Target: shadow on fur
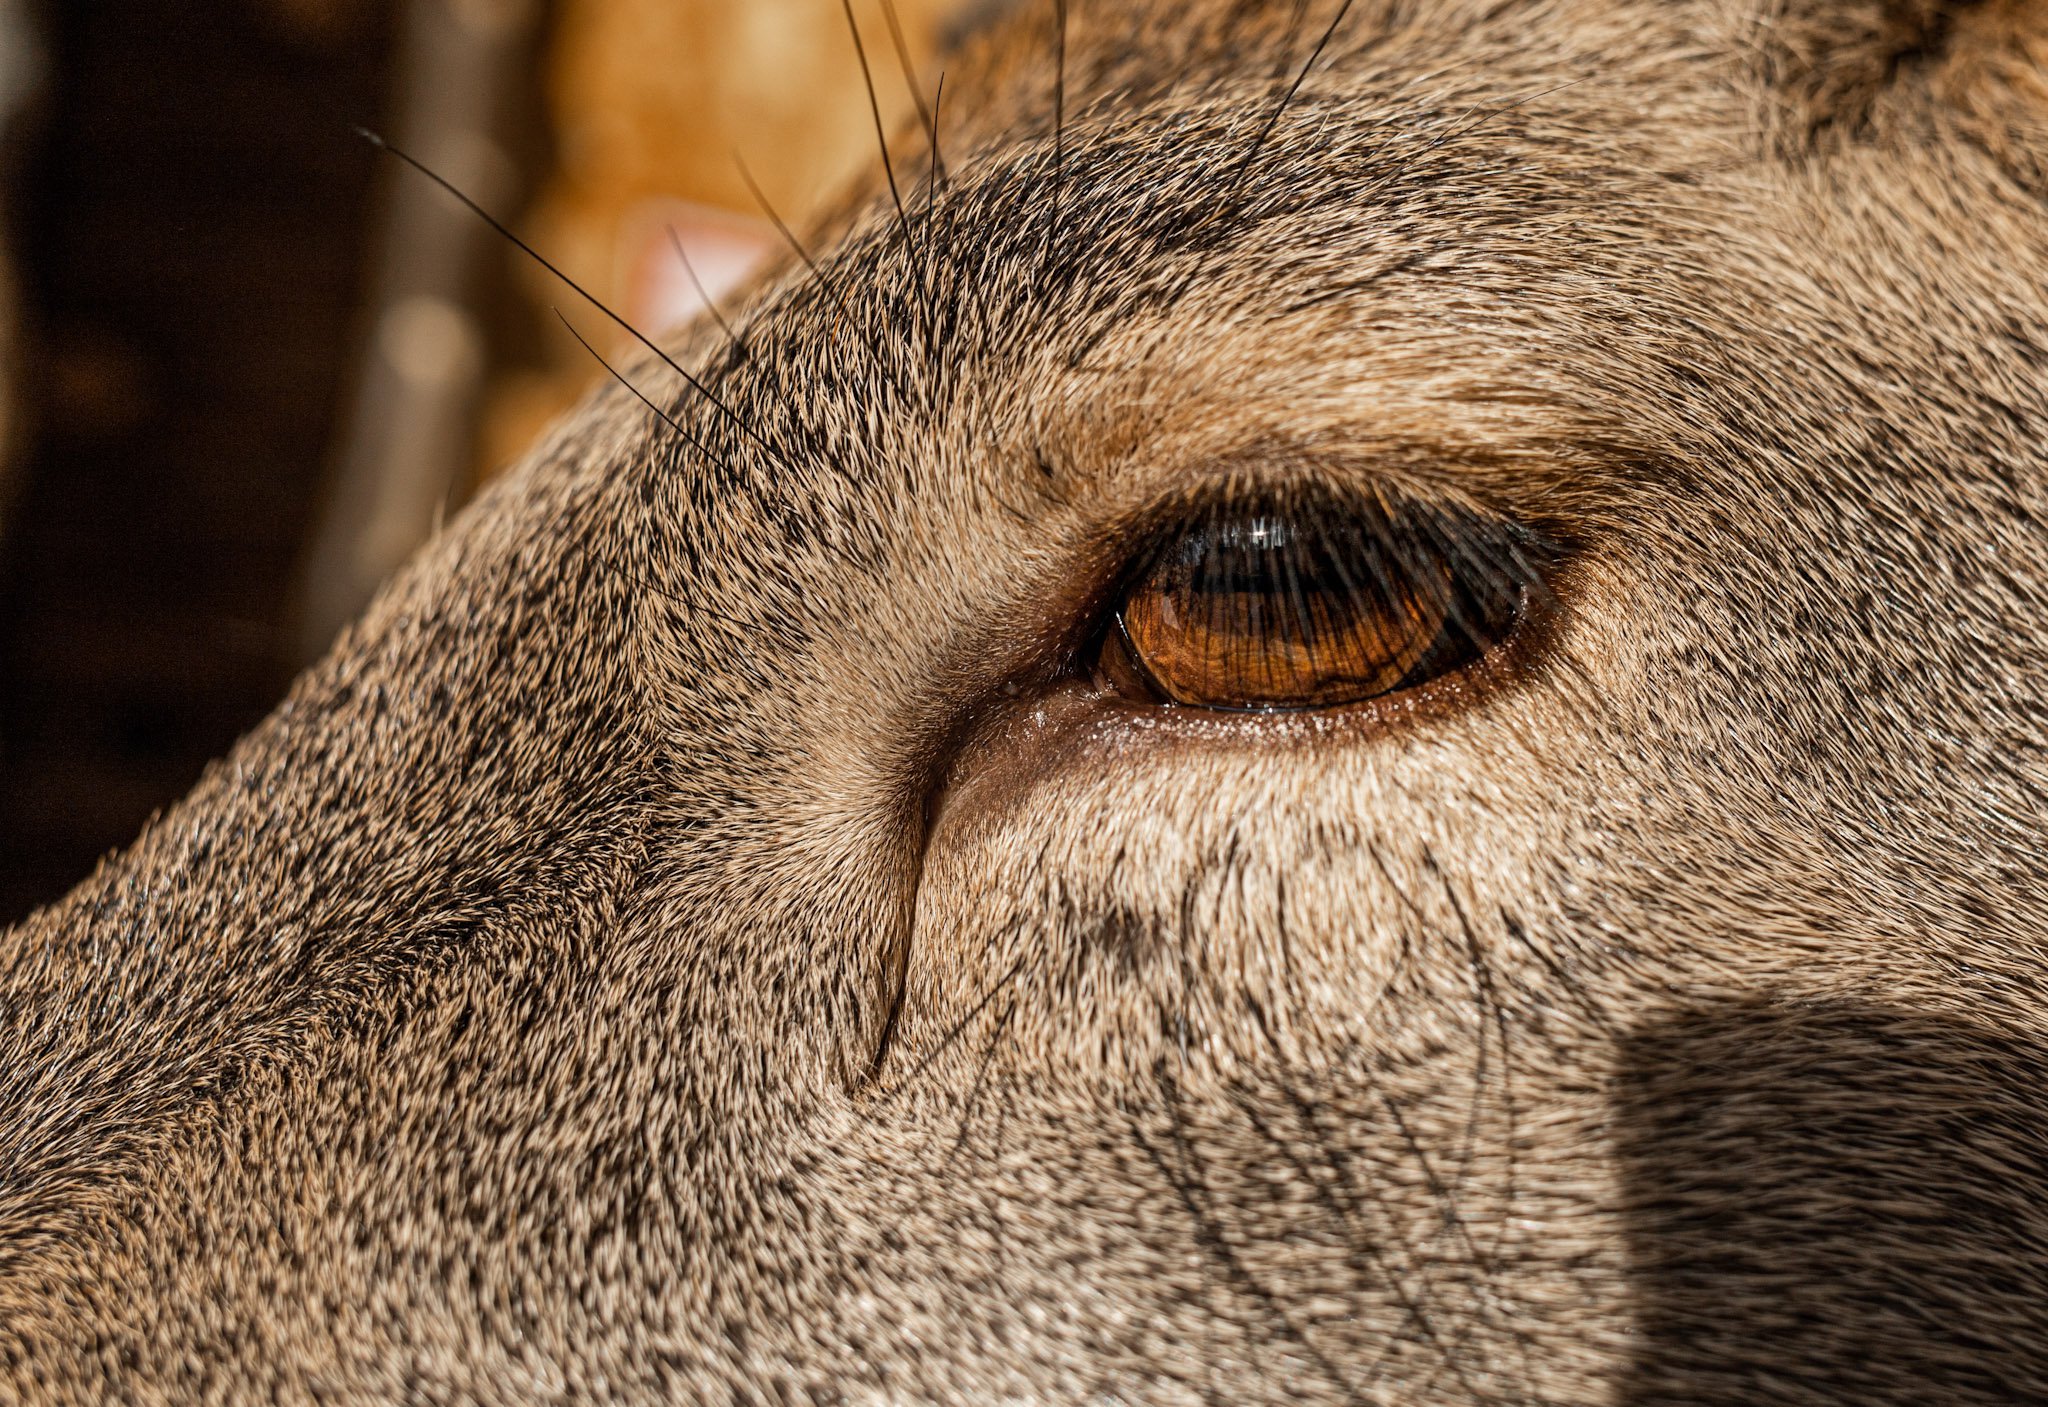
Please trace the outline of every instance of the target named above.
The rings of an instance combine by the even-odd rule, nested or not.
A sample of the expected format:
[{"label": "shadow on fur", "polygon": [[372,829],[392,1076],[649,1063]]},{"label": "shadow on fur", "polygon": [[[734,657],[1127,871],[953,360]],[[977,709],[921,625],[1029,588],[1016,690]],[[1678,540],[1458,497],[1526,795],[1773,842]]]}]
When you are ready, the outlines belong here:
[{"label": "shadow on fur", "polygon": [[2048,1398],[2048,1147],[2038,1109],[2048,1058],[2023,1037],[1982,1026],[1873,1006],[1739,1001],[1699,1008],[1650,1025],[1627,1042],[1618,1111],[1642,1349],[1618,1400],[1636,1407],[1670,1403],[2010,1403]]}]

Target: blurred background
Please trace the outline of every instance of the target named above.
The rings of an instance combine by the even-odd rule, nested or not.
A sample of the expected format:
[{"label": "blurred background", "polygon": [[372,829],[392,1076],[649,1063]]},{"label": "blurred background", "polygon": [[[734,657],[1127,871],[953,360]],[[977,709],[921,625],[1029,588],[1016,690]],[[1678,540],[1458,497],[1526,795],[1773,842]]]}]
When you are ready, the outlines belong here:
[{"label": "blurred background", "polygon": [[[737,155],[780,215],[799,223],[874,154],[873,119],[838,0],[0,0],[0,559],[0,926],[57,897],[193,783],[204,765],[259,719],[399,562],[602,373],[548,311],[558,304],[607,355],[623,337],[451,198],[355,133],[374,128],[446,177],[609,303],[658,323],[689,311],[670,228],[712,291],[743,272],[764,230]],[[891,126],[915,110],[906,71],[927,96],[957,0],[859,0],[854,6]]]}]

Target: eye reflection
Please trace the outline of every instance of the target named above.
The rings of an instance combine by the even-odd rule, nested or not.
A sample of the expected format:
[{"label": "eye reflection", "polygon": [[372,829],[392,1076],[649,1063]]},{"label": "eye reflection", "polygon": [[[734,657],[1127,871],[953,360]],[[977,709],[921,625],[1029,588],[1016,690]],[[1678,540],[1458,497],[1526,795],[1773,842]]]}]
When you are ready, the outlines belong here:
[{"label": "eye reflection", "polygon": [[1102,673],[1123,692],[1179,705],[1241,711],[1335,708],[1417,685],[1466,664],[1509,632],[1530,574],[1498,526],[1436,512],[1399,511],[1374,503],[1361,506],[1297,506],[1215,511],[1164,544],[1124,595],[1104,648]]}]

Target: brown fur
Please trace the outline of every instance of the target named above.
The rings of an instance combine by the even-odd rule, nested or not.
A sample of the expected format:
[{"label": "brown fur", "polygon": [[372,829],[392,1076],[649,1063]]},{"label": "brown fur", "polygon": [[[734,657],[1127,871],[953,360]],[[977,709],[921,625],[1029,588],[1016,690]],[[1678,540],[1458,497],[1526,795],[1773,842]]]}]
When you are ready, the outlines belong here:
[{"label": "brown fur", "polygon": [[[2041,167],[2043,9],[2017,0],[1361,0],[1282,116],[1266,125],[1334,6],[1075,2],[1056,141],[1051,6],[1032,1],[948,66],[944,189],[928,193],[914,136],[898,152],[908,234],[885,196],[848,207],[814,277],[793,261],[746,305],[744,356],[706,329],[684,350],[729,416],[646,360],[629,369],[690,440],[613,387],[451,529],[192,797],[6,945],[0,1365],[22,1401],[2013,1402],[2048,1398],[2048,913],[2040,848],[2048,687],[2048,211]],[[1541,523],[1570,543],[1543,638],[1400,716],[1188,719],[1108,703],[1067,670],[1135,521],[1219,475],[1385,480]]]}]

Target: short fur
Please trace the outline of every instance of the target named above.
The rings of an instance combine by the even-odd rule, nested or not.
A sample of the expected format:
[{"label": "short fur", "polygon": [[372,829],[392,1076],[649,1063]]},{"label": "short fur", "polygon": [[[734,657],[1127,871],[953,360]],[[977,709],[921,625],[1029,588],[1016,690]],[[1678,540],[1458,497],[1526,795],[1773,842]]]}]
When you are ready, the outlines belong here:
[{"label": "short fur", "polygon": [[[706,329],[676,354],[709,395],[646,358],[626,370],[674,426],[614,386],[442,537],[278,711],[128,852],[6,939],[0,991],[0,1373],[24,1402],[2011,1402],[2048,1399],[2048,896],[2040,836],[2048,778],[2048,252],[2044,8],[2024,0],[1367,0],[1073,0],[1060,44],[1052,4],[1028,0],[947,67],[938,183],[913,133],[895,154],[902,204],[866,195],[746,304],[742,351]],[[1404,717],[1188,720],[1108,704],[1067,670],[1138,519],[1227,476],[1399,485],[1539,524],[1567,543],[1544,635],[1481,683],[1433,691]]]}]

